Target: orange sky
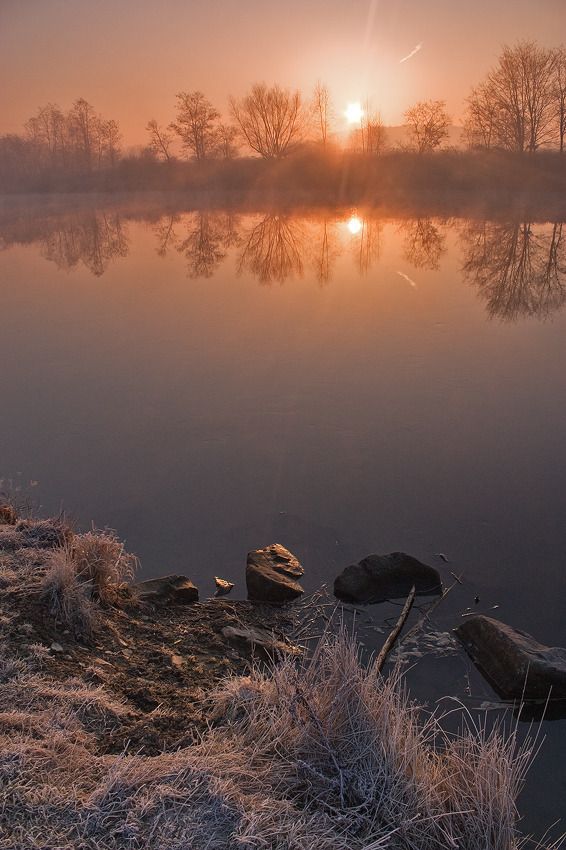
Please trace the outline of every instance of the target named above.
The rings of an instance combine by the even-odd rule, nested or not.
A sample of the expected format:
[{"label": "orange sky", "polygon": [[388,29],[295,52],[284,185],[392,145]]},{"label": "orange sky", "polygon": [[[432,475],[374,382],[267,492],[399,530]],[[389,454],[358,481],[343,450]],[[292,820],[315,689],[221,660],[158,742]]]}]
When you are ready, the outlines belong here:
[{"label": "orange sky", "polygon": [[[532,37],[549,46],[566,39],[566,0],[319,0],[68,0],[0,0],[0,133],[17,132],[38,106],[52,100],[66,109],[77,96],[86,97],[104,116],[119,119],[126,145],[145,142],[144,126],[152,116],[165,124],[173,118],[175,92],[199,88],[225,113],[228,94],[241,95],[253,81],[277,82],[310,91],[318,78],[328,83],[338,112],[342,112],[348,101],[370,99],[388,124],[401,123],[403,111],[419,98],[445,99],[456,121],[471,83],[479,81],[497,57],[501,44]],[[411,59],[399,62],[421,42],[423,46]]]}]

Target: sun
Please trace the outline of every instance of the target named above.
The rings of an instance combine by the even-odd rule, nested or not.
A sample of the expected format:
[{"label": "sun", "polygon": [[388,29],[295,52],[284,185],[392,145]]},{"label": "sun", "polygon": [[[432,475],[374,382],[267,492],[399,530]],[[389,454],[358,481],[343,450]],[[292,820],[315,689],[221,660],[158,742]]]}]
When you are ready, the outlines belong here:
[{"label": "sun", "polygon": [[347,228],[352,235],[356,235],[362,230],[363,224],[359,217],[355,215],[352,215],[346,224]]},{"label": "sun", "polygon": [[345,112],[345,116],[348,124],[360,124],[362,119],[364,115],[364,111],[360,102],[356,101],[357,102],[350,102],[347,107]]}]

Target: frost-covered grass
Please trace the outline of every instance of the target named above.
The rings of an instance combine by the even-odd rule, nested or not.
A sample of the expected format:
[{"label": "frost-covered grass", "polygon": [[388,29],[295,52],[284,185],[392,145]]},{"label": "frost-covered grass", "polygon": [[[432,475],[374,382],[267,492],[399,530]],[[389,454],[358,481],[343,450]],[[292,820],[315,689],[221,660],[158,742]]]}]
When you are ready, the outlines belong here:
[{"label": "frost-covered grass", "polygon": [[137,567],[137,558],[125,551],[123,544],[111,530],[98,530],[76,535],[62,519],[39,520],[18,518],[13,514],[9,514],[7,508],[0,516],[0,588],[13,593],[30,594],[43,600],[49,612],[58,624],[71,628],[77,634],[86,634],[92,630],[96,607],[93,602],[112,602],[121,584],[131,579]]},{"label": "frost-covered grass", "polygon": [[214,723],[194,746],[152,757],[131,753],[98,755],[95,732],[101,723],[117,726],[126,707],[103,691],[78,680],[56,682],[36,668],[46,665],[35,656],[4,671],[0,702],[0,809],[4,814],[4,848],[153,848],[157,850],[268,850],[440,850],[511,850],[520,846],[515,801],[531,756],[528,748],[518,748],[514,735],[465,727],[457,737],[446,734],[437,718],[422,720],[396,675],[384,680],[373,668],[360,665],[354,641],[342,634],[324,640],[310,661],[287,660],[269,672],[253,671],[249,677],[229,679],[208,700]]},{"label": "frost-covered grass", "polygon": [[26,639],[34,628],[20,620],[30,593],[54,620],[76,633],[104,628],[105,611],[98,601],[110,602],[121,582],[131,577],[136,562],[111,532],[76,535],[60,522],[11,519],[0,525],[0,850],[71,850],[335,850],[514,850],[521,847],[516,802],[532,753],[528,746],[518,746],[514,730],[476,728],[463,713],[460,734],[447,734],[440,718],[423,714],[409,699],[399,674],[383,678],[374,664],[362,665],[354,639],[343,632],[325,635],[313,655],[298,661],[291,656],[270,669],[253,669],[247,677],[229,678],[205,699],[211,726],[192,746],[150,757],[125,747],[121,754],[106,753],[100,741],[121,741],[121,725],[136,709],[101,685],[91,684],[87,659],[64,677],[46,645]]}]

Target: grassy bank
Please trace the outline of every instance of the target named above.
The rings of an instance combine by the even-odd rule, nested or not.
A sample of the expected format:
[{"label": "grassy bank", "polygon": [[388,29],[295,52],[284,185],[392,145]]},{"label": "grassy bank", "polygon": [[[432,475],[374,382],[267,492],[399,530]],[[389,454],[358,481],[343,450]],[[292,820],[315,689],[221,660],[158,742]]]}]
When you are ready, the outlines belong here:
[{"label": "grassy bank", "polygon": [[252,157],[223,160],[158,162],[140,157],[125,157],[111,169],[96,171],[10,170],[0,175],[0,193],[45,193],[171,191],[187,193],[204,201],[211,197],[233,203],[265,203],[267,198],[274,202],[300,204],[336,204],[390,202],[404,202],[410,199],[464,196],[470,203],[488,198],[503,204],[526,196],[534,198],[541,194],[558,195],[566,191],[566,156],[550,151],[530,155],[496,151],[482,152],[451,150],[420,154],[404,151],[390,151],[379,156],[339,152],[323,153],[316,149],[307,149],[280,160],[267,160]]},{"label": "grassy bank", "polygon": [[251,848],[278,850],[414,850],[511,850],[520,846],[516,800],[530,757],[528,749],[518,749],[514,736],[482,731],[465,724],[457,736],[446,734],[438,717],[423,718],[395,674],[384,679],[373,665],[362,666],[354,642],[342,632],[324,637],[313,655],[298,661],[289,656],[275,666],[254,666],[223,639],[222,626],[234,622],[283,628],[287,612],[216,600],[186,606],[141,604],[127,583],[136,564],[111,532],[76,534],[62,521],[21,520],[6,510],[0,528],[0,749],[1,848],[153,848],[157,850]]}]

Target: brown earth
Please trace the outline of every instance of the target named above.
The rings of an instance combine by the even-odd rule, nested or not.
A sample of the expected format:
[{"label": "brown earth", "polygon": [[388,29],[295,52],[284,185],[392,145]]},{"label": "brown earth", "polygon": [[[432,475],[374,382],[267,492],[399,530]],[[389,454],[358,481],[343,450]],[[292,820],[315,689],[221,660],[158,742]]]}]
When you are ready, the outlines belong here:
[{"label": "brown earth", "polygon": [[205,695],[225,676],[247,672],[254,654],[240,642],[234,643],[221,633],[226,626],[268,629],[277,639],[289,643],[285,635],[293,622],[290,610],[248,602],[213,599],[188,605],[144,603],[134,600],[128,589],[122,588],[117,606],[100,606],[92,634],[87,638],[76,638],[71,631],[56,623],[39,600],[28,594],[4,593],[0,602],[0,616],[4,622],[3,635],[11,647],[25,655],[30,645],[40,644],[49,649],[46,672],[58,681],[79,677],[84,681],[104,688],[125,704],[126,711],[118,728],[98,730],[100,752],[119,752],[125,750],[152,755],[190,744],[207,726]]}]

